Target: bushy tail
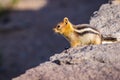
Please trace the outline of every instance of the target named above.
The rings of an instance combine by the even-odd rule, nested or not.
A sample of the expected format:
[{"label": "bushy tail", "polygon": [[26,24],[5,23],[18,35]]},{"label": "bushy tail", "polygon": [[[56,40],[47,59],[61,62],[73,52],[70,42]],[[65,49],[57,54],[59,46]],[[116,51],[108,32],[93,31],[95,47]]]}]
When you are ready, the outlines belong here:
[{"label": "bushy tail", "polygon": [[112,43],[116,42],[120,42],[116,39],[118,38],[108,37],[102,37],[102,44]]}]

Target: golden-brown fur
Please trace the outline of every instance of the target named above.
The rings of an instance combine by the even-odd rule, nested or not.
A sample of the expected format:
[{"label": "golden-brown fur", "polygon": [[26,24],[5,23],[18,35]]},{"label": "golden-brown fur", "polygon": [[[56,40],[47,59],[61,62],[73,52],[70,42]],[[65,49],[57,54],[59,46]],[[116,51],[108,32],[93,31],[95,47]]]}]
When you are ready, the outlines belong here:
[{"label": "golden-brown fur", "polygon": [[109,4],[110,3],[114,5],[120,5],[120,0],[109,0]]},{"label": "golden-brown fur", "polygon": [[58,33],[64,36],[69,42],[72,48],[73,47],[87,45],[89,45],[94,44],[92,45],[97,44],[101,44],[101,35],[98,30],[97,30],[93,28],[89,26],[91,25],[86,24],[78,25],[74,25],[69,21],[67,17],[66,17],[63,19],[64,20],[59,23],[58,24],[53,30],[57,33]]}]

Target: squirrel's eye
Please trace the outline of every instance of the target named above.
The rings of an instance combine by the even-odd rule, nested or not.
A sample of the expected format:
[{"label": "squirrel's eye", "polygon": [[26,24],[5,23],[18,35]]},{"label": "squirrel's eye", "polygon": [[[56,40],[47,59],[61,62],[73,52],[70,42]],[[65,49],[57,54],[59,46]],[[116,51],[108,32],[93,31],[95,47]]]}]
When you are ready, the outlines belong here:
[{"label": "squirrel's eye", "polygon": [[58,25],[57,28],[60,28],[60,25]]}]

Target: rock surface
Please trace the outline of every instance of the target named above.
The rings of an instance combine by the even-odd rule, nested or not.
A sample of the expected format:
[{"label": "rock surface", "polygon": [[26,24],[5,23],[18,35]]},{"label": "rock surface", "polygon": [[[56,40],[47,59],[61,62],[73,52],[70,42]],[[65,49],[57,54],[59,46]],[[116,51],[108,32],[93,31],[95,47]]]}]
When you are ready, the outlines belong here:
[{"label": "rock surface", "polygon": [[[58,54],[53,55],[55,56],[50,57],[50,61],[43,63],[36,67],[26,71],[26,73],[16,78],[13,78],[13,80],[120,80],[120,43],[111,43],[113,44],[109,44],[95,45],[87,46],[72,48],[65,50],[62,53]],[[120,6],[116,6],[107,4],[103,5],[102,6],[95,16],[93,16],[90,22],[90,24],[95,26],[95,27],[99,28],[100,31],[103,32],[103,36],[110,36],[119,38],[120,36],[118,36],[120,33],[119,31],[120,27],[119,28],[120,20],[120,16],[119,18],[120,12]]]},{"label": "rock surface", "polygon": [[[90,16],[92,15],[94,11],[98,10],[100,5],[107,2],[109,0],[97,0],[99,1],[93,0],[19,0],[13,9],[8,15],[4,16],[4,18],[0,19],[0,80],[11,80],[11,78],[16,77],[23,73],[28,69],[36,66],[43,62],[48,60],[50,56],[56,53],[58,53],[62,51],[67,47],[69,46],[68,42],[61,36],[57,36],[53,31],[52,29],[58,22],[62,20],[65,16],[68,17],[73,24],[88,23],[89,21]],[[8,1],[12,1],[10,0],[0,0],[0,3],[3,2],[3,4]]]},{"label": "rock surface", "polygon": [[119,41],[120,39],[120,21],[119,23],[120,19],[120,5],[115,5],[105,4],[101,6],[99,10],[100,11],[97,11],[93,14],[96,14],[91,18],[90,23],[90,24],[96,28],[102,33],[104,37],[109,37],[107,36],[112,37],[114,37],[118,39]]},{"label": "rock surface", "polygon": [[88,46],[73,48],[69,48],[71,49],[66,50],[59,54],[55,54],[55,55],[51,57],[50,61],[44,63],[39,65],[38,67],[33,68],[29,70],[24,74],[18,77],[13,79],[14,80],[119,80],[120,78],[120,53],[119,51],[120,43],[115,43],[113,44],[108,44],[100,45]]}]

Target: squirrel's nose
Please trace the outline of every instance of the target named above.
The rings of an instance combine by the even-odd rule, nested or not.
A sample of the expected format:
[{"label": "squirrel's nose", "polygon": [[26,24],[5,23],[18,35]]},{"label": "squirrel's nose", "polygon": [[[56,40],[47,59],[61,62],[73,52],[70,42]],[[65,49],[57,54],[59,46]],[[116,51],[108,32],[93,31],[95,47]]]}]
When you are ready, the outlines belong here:
[{"label": "squirrel's nose", "polygon": [[54,30],[52,31],[57,32],[57,29],[55,28],[52,29]]},{"label": "squirrel's nose", "polygon": [[53,31],[55,31],[55,28],[53,28]]}]

